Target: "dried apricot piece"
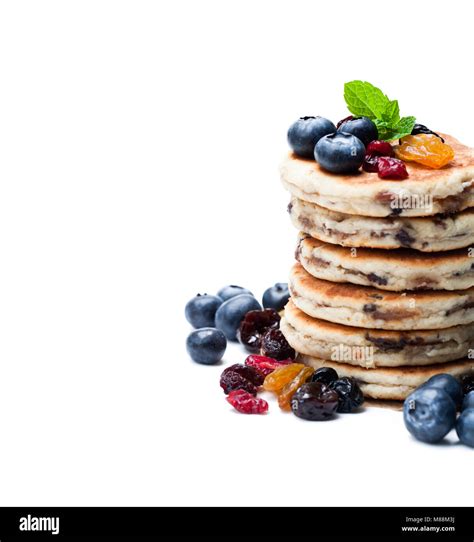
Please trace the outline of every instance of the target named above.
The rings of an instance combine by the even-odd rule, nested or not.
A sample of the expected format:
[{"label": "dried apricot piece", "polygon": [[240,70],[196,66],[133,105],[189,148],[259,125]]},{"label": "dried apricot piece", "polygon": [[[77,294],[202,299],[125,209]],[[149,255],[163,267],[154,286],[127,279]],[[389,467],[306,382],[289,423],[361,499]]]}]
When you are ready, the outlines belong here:
[{"label": "dried apricot piece", "polygon": [[305,365],[298,363],[293,363],[277,369],[268,375],[264,380],[263,387],[266,391],[270,391],[278,393],[282,390],[287,383],[292,381],[296,376],[305,366]]},{"label": "dried apricot piece", "polygon": [[453,148],[447,144],[442,142],[440,138],[432,134],[419,134],[404,137],[401,141],[400,145],[394,147],[396,157],[405,161],[412,161],[434,169],[438,169],[448,164],[453,159],[455,154]]},{"label": "dried apricot piece", "polygon": [[287,383],[281,391],[278,396],[278,403],[281,409],[287,411],[291,410],[291,399],[297,390],[311,377],[314,372],[313,368],[305,366],[294,378],[294,379]]}]

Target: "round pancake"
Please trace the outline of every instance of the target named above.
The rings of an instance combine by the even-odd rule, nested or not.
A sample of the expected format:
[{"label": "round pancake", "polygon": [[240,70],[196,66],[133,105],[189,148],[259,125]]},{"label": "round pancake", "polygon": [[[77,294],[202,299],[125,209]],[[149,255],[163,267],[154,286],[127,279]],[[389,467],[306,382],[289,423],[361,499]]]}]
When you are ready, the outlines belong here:
[{"label": "round pancake", "polygon": [[356,328],[313,318],[304,313],[290,300],[285,308],[284,316],[280,323],[280,328],[289,344],[299,353],[323,359],[367,367],[387,367],[429,365],[465,358],[474,346],[474,324],[452,327],[440,330],[424,330],[402,331]]},{"label": "round pancake", "polygon": [[474,208],[470,208],[458,213],[446,215],[437,214],[432,217],[408,217],[396,216],[383,218],[366,217],[347,214],[329,210],[312,203],[293,197],[288,207],[289,214],[293,223],[296,228],[320,240],[327,242],[344,246],[392,249],[407,247],[426,252],[453,250],[474,244]]},{"label": "round pancake", "polygon": [[292,195],[306,201],[312,202],[329,209],[345,213],[365,216],[382,217],[398,214],[405,216],[428,216],[440,213],[460,211],[474,205],[474,149],[465,146],[451,136],[444,135],[447,143],[452,146],[455,152],[455,159],[449,164],[437,171],[412,162],[405,163],[410,177],[401,181],[379,179],[378,174],[361,171],[350,175],[338,175],[323,170],[314,160],[304,159],[290,153],[284,160],[280,167],[281,181]]},{"label": "round pancake", "polygon": [[474,246],[447,252],[425,253],[410,249],[399,249],[388,251],[380,249],[360,248],[348,248],[322,242],[304,234],[300,234],[295,257],[310,274],[318,278],[335,282],[348,282],[361,285],[374,286],[380,289],[392,291],[417,290],[463,290],[474,286]]},{"label": "round pancake", "polygon": [[336,283],[318,279],[310,275],[298,262],[290,271],[289,286],[293,303],[302,311],[312,317],[346,325],[366,328],[398,330],[441,329],[474,322],[474,287],[466,290],[450,291],[390,292],[382,291],[375,288],[356,285],[348,283]]},{"label": "round pancake", "polygon": [[335,369],[340,377],[352,377],[357,380],[365,396],[376,399],[393,400],[403,400],[418,387],[428,380],[431,376],[441,373],[447,373],[459,378],[465,375],[474,373],[474,359],[464,359],[443,364],[420,367],[387,368],[379,369],[367,369],[351,365],[323,360],[305,355],[300,355],[297,360],[316,369],[323,367],[331,367]]}]

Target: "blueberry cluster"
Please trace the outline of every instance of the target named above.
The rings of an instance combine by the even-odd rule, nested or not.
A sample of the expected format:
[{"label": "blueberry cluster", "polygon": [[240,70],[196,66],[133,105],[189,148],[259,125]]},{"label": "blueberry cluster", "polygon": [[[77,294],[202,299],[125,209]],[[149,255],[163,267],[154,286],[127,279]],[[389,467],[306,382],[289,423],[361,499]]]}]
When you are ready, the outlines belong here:
[{"label": "blueberry cluster", "polygon": [[395,158],[390,144],[384,141],[378,141],[379,136],[377,127],[373,121],[367,117],[358,117],[350,116],[343,119],[336,126],[329,120],[319,116],[313,117],[307,116],[299,119],[291,125],[288,131],[288,142],[294,153],[304,158],[315,159],[323,169],[336,174],[349,174],[357,172],[362,165],[367,172],[376,172],[382,178],[403,180],[408,177],[408,173],[402,161]]},{"label": "blueberry cluster", "polygon": [[315,117],[302,117],[290,126],[288,133],[288,142],[295,154],[305,158],[315,158],[321,167],[331,172],[341,174],[355,172],[362,166],[366,152],[366,146],[372,141],[378,139],[378,131],[376,126],[368,117],[349,117],[340,122],[337,127],[328,119],[319,116]]},{"label": "blueberry cluster", "polygon": [[[219,290],[216,295],[199,294],[186,303],[185,312],[186,319],[196,330],[189,335],[186,342],[187,350],[191,358],[198,363],[210,365],[218,363],[224,355],[227,345],[227,340],[234,341],[238,339],[251,351],[259,351],[265,332],[276,327],[280,318],[276,311],[280,311],[289,299],[288,285],[284,283],[277,283],[265,291],[262,300],[264,311],[251,291],[240,286],[228,285]],[[241,325],[248,314],[247,324],[240,335]]]},{"label": "blueberry cluster", "polygon": [[[461,384],[454,376],[447,374],[438,374],[431,378],[406,398],[403,411],[405,424],[409,432],[418,440],[428,443],[439,443],[454,427],[461,442],[466,445],[474,448],[474,376],[466,376]],[[459,409],[461,411],[460,415],[456,416]]]}]

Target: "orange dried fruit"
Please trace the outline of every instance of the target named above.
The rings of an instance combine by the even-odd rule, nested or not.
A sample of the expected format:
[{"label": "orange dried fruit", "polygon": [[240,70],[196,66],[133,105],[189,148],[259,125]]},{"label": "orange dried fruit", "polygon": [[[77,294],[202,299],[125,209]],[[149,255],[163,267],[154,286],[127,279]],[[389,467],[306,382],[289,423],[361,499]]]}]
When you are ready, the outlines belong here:
[{"label": "orange dried fruit", "polygon": [[416,135],[412,135],[402,138],[400,145],[394,147],[396,157],[404,161],[412,161],[434,169],[438,169],[448,164],[454,158],[455,154],[453,148],[447,144],[442,142],[440,138],[432,134],[420,134]]},{"label": "orange dried fruit", "polygon": [[313,368],[305,366],[294,378],[294,379],[287,383],[281,391],[278,396],[278,403],[281,409],[289,411],[291,408],[291,400],[296,391],[309,379],[314,372]]},{"label": "orange dried fruit", "polygon": [[293,363],[280,368],[279,368],[274,371],[267,376],[266,377],[263,384],[263,388],[267,391],[271,391],[277,393],[281,391],[288,382],[291,382],[302,369],[305,368],[305,365],[298,363]]}]

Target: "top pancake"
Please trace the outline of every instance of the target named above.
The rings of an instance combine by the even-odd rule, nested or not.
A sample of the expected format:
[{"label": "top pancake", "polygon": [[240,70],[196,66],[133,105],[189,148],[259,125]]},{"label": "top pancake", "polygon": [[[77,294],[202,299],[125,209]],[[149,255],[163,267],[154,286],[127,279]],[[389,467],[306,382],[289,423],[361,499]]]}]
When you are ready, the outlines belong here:
[{"label": "top pancake", "polygon": [[454,138],[443,134],[447,144],[453,147],[455,154],[454,161],[437,171],[412,162],[405,163],[410,177],[401,181],[379,179],[378,174],[361,171],[350,175],[333,174],[324,170],[313,160],[304,159],[291,153],[285,158],[280,168],[282,182],[292,195],[306,201],[312,202],[329,209],[355,215],[384,217],[392,215],[407,216],[430,216],[437,213],[456,212],[474,206],[474,149],[464,145]]}]

